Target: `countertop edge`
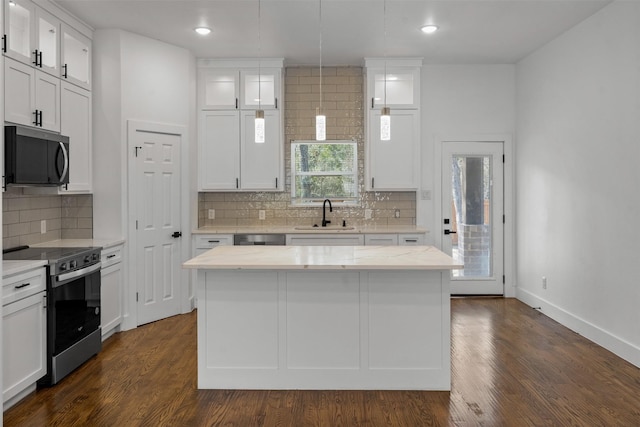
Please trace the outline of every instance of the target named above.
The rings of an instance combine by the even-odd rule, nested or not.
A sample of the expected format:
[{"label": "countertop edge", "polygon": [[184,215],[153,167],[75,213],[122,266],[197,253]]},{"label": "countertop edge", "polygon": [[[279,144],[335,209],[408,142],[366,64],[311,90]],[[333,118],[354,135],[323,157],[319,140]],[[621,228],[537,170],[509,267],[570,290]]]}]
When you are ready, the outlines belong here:
[{"label": "countertop edge", "polygon": [[295,228],[300,226],[267,226],[263,227],[257,226],[256,227],[250,226],[206,226],[191,230],[193,235],[212,234],[359,234],[410,234],[414,233],[425,234],[429,233],[428,229],[417,226],[387,226],[383,228],[362,226],[363,227],[354,226],[354,229],[346,230],[339,228],[321,229],[323,228],[314,229],[310,228],[301,230]]}]

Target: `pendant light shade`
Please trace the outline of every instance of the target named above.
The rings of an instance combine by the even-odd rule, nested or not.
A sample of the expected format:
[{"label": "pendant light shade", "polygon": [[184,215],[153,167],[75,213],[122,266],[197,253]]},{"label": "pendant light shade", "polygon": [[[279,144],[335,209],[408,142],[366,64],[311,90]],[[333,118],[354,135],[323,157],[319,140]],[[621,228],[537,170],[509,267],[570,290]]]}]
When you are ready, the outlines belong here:
[{"label": "pendant light shade", "polygon": [[315,121],[316,129],[316,141],[326,141],[326,117],[320,108],[316,108],[316,123]]},{"label": "pendant light shade", "polygon": [[265,143],[265,127],[264,110],[256,110],[255,117],[255,143]]},{"label": "pendant light shade", "polygon": [[391,124],[390,107],[383,107],[381,111],[380,122],[381,127],[380,128],[380,137],[382,141],[390,141],[391,137]]}]

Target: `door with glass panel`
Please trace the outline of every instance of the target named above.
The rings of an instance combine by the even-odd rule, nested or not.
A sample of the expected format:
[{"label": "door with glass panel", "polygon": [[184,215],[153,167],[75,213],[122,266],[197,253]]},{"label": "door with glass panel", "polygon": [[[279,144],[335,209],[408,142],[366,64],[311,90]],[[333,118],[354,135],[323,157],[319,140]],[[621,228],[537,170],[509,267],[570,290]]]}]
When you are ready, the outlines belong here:
[{"label": "door with glass panel", "polygon": [[504,289],[504,243],[503,162],[503,142],[444,142],[442,149],[442,244],[443,250],[464,265],[464,269],[451,271],[451,295],[504,295]]}]

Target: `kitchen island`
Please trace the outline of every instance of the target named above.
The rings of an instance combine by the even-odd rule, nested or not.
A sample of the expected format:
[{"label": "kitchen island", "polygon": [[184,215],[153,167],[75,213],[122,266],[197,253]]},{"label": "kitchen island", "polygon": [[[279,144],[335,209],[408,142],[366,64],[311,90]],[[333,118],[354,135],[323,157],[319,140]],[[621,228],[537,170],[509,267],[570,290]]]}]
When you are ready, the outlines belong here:
[{"label": "kitchen island", "polygon": [[197,269],[198,341],[198,389],[387,389],[450,390],[450,311],[449,270],[463,267],[434,247],[424,246],[219,246],[186,262],[183,267]]}]

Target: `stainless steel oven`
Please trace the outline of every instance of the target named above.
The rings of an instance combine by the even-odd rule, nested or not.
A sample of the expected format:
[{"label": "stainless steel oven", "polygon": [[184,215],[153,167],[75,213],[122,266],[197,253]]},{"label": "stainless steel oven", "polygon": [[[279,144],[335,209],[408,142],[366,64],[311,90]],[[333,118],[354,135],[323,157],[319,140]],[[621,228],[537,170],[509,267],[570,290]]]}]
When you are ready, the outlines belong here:
[{"label": "stainless steel oven", "polygon": [[38,385],[51,385],[55,384],[101,350],[101,336],[100,313],[101,307],[100,294],[101,290],[100,257],[101,248],[51,248],[31,247],[6,253],[3,259],[42,259],[48,261],[47,300],[47,360],[48,366],[47,375],[38,381]]}]

